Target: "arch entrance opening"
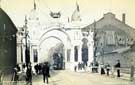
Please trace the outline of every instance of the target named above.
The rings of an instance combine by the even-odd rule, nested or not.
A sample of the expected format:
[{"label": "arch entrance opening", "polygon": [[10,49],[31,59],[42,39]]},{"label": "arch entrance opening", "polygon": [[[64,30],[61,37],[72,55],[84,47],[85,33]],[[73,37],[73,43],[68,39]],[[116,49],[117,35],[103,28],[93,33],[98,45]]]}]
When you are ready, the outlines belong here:
[{"label": "arch entrance opening", "polygon": [[46,62],[44,61],[48,61],[51,64],[54,69],[65,69],[65,64],[68,60],[70,56],[67,56],[67,52],[70,55],[68,52],[69,48],[70,50],[71,45],[71,41],[68,35],[64,30],[60,29],[54,29],[56,28],[49,30],[48,30],[45,32],[44,33],[41,37],[40,39],[39,50],[39,58],[38,62],[41,63]]},{"label": "arch entrance opening", "polygon": [[65,55],[64,57],[65,53],[64,55],[65,48],[64,50],[64,44],[59,40],[53,37],[50,37],[48,38],[43,42],[41,47],[40,50],[40,56],[39,63],[42,63],[47,61],[48,62],[49,62],[52,67],[52,68],[57,70],[58,68],[60,70],[65,68],[65,61],[64,63],[65,59]]}]

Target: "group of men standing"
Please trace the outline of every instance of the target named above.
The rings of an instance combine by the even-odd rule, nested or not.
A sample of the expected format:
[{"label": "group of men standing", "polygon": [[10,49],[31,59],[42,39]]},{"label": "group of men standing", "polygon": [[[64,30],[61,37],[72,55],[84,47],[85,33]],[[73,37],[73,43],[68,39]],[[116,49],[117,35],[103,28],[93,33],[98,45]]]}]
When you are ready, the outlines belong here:
[{"label": "group of men standing", "polygon": [[[23,69],[25,69],[26,68],[25,72],[24,70],[21,72],[26,74],[25,75],[26,82],[30,84],[31,85],[32,85],[32,81],[33,73],[31,63],[30,63],[26,66],[23,65]],[[49,64],[50,63],[46,62],[41,66],[41,70],[43,77],[43,82],[45,83],[46,81],[47,85],[49,83],[48,79],[50,76],[50,69]],[[18,66],[18,65],[14,68],[14,72],[15,76],[13,80],[14,81],[18,81],[19,79],[19,74],[20,70],[17,70],[21,68]],[[36,72],[38,73],[37,69]]]},{"label": "group of men standing", "polygon": [[117,71],[117,77],[120,77],[120,69],[121,67],[120,60],[117,60],[117,62],[113,67],[112,65],[112,69],[111,67],[108,63],[104,66],[103,64],[101,67],[101,75],[104,75],[105,74],[105,70],[106,68],[106,73],[108,77],[111,69],[112,73],[113,75],[114,71],[114,67]]}]

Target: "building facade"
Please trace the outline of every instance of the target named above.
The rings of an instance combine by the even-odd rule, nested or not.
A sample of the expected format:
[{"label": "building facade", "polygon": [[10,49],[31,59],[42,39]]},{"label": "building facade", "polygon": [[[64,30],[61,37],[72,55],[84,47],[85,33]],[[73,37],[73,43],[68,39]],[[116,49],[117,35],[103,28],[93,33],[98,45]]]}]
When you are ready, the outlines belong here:
[{"label": "building facade", "polygon": [[[62,16],[60,12],[51,12],[49,17],[51,22],[48,23],[43,25],[41,21],[40,22],[41,17],[39,15],[39,11],[37,8],[35,3],[34,2],[34,7],[26,18],[25,21],[25,26],[21,28],[18,32],[19,35],[17,43],[18,43],[17,58],[17,62],[20,63],[25,63],[26,59],[25,54],[26,45],[28,42],[28,46],[30,50],[30,62],[34,65],[38,63],[42,63],[48,61],[52,64],[52,65],[60,60],[62,64],[58,63],[57,64],[63,68],[69,69],[73,70],[74,66],[78,64],[79,62],[82,63],[82,62],[88,65],[95,59],[100,64],[105,64],[110,63],[108,64],[114,65],[115,64],[117,60],[121,60],[122,66],[128,66],[130,61],[134,59],[132,58],[134,53],[133,49],[131,52],[132,46],[133,48],[134,42],[135,30],[131,27],[126,24],[125,19],[125,14],[123,14],[122,19],[122,21],[118,20],[115,16],[116,15],[111,13],[111,12],[104,14],[103,18],[89,25],[86,25],[81,19],[80,14],[80,10],[78,5],[77,3],[76,8],[72,15],[70,20],[65,24],[61,23],[60,18]],[[53,41],[54,44],[57,39],[60,43],[51,48],[47,47],[52,44],[50,43],[46,43],[51,37],[55,40]],[[28,39],[23,38],[27,36],[25,36],[25,31],[27,27],[28,35]]]},{"label": "building facade", "polygon": [[83,30],[83,31],[87,31],[95,27],[96,36],[96,45],[97,49],[96,51],[97,61],[102,64],[105,64],[110,63],[111,65],[115,65],[116,61],[119,60],[121,61],[123,67],[124,66],[129,66],[130,62],[133,60],[134,54],[133,56],[134,52],[135,51],[131,51],[133,44],[134,46],[135,37],[134,39],[135,33],[135,29],[126,24],[126,14],[122,14],[122,20],[118,20],[113,13],[109,12],[109,13],[104,14],[104,16],[99,20],[91,24],[84,29]]},{"label": "building facade", "polygon": [[[50,61],[52,65],[54,62],[53,58],[53,54],[54,54],[57,52],[63,56],[62,58],[63,60],[63,67],[67,69],[73,69],[75,65],[77,65],[80,61],[80,63],[84,62],[86,64],[92,62],[93,58],[93,42],[94,44],[93,37],[93,33],[91,30],[88,32],[82,32],[82,29],[87,26],[81,21],[79,6],[78,3],[76,7],[76,8],[71,17],[71,21],[70,21],[65,24],[61,23],[60,19],[61,13],[53,12],[50,15],[50,20],[52,20],[49,24],[45,25],[41,25],[40,18],[38,15],[38,10],[36,7],[36,5],[34,5],[34,7],[31,11],[29,15],[28,14],[26,19],[27,19],[25,23],[27,23],[27,27],[29,34],[30,48],[30,61],[33,65],[38,63],[42,63],[46,61]],[[19,35],[18,42],[18,55],[17,57],[18,63],[24,63],[25,61],[25,52],[24,52],[26,48],[25,43],[25,36],[23,31],[24,31],[26,26],[25,26],[21,28],[20,29],[18,32],[18,37]],[[51,44],[46,44],[46,40],[50,38],[54,38],[60,41],[60,42],[64,45],[60,48],[64,50],[58,51],[54,51],[50,49],[52,48],[47,48],[50,50],[46,50],[47,46]],[[56,48],[58,48],[57,45]],[[21,34],[22,32],[22,36]],[[49,53],[50,51],[50,55]]]}]

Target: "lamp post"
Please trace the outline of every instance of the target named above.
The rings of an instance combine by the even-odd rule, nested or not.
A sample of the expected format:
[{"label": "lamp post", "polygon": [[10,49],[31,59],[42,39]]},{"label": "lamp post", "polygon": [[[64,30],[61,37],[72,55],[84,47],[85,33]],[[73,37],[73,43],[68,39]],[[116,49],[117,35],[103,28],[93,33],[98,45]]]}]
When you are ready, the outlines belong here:
[{"label": "lamp post", "polygon": [[25,42],[26,46],[25,51],[25,59],[26,65],[27,67],[30,62],[29,50],[27,42],[28,38],[27,40],[28,35],[27,24],[27,17],[25,15],[25,23],[24,27],[25,33]]},{"label": "lamp post", "polygon": [[94,66],[96,62],[96,55],[98,42],[97,34],[96,27],[96,21],[94,21],[94,27],[93,31],[94,31],[93,37],[94,43],[94,57],[93,55],[94,59],[93,57],[94,61],[93,59]]}]

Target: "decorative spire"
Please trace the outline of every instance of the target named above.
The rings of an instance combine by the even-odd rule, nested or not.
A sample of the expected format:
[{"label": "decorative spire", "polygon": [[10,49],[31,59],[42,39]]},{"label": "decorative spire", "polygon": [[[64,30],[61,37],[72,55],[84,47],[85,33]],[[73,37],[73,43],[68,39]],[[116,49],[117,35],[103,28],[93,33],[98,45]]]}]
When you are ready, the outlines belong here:
[{"label": "decorative spire", "polygon": [[36,10],[36,4],[35,0],[34,1],[34,10]]},{"label": "decorative spire", "polygon": [[80,10],[79,6],[76,0],[76,3],[77,11],[81,11]]},{"label": "decorative spire", "polygon": [[71,17],[71,21],[81,21],[80,12],[79,6],[76,0],[76,8],[73,13]]}]

